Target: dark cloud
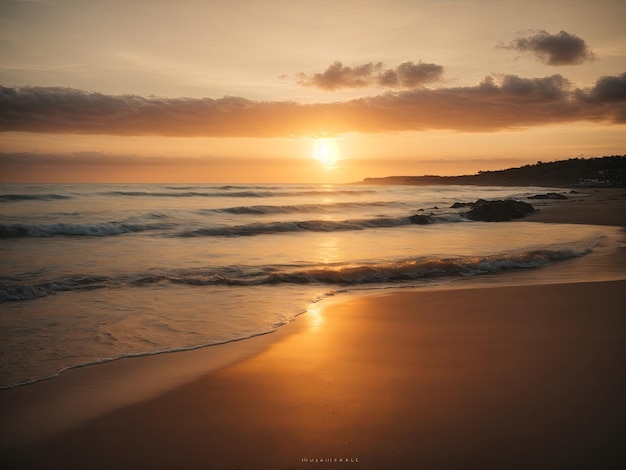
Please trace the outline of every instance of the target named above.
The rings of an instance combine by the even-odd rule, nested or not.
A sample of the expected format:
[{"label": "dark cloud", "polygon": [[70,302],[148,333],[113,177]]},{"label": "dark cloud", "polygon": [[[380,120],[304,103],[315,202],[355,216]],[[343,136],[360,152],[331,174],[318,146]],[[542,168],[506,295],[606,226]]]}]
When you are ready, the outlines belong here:
[{"label": "dark cloud", "polygon": [[599,101],[604,103],[619,102],[626,102],[626,72],[620,76],[606,76],[599,79],[596,84],[592,92],[592,96]]},{"label": "dark cloud", "polygon": [[626,123],[626,72],[618,76],[605,76],[598,79],[594,87],[586,90],[576,90],[575,95],[578,100],[587,103],[591,108],[609,110],[613,115],[613,120],[622,124]]},{"label": "dark cloud", "polygon": [[595,86],[585,89],[577,89],[561,75],[538,78],[525,78],[513,75],[506,75],[496,78],[489,76],[476,86],[431,89],[419,88],[334,103],[300,104],[293,102],[271,102],[253,101],[238,97],[225,97],[220,99],[160,98],[134,96],[112,96],[64,88],[23,87],[19,88],[0,87],[0,131],[89,134],[228,137],[270,137],[303,136],[351,132],[389,132],[434,129],[446,129],[464,131],[488,131],[561,122],[589,121],[626,124],[626,74],[599,78]]},{"label": "dark cloud", "polygon": [[[136,95],[107,95],[60,87],[26,87],[14,88],[0,87],[0,131],[23,130],[38,132],[131,135],[196,136],[208,135],[225,136],[255,134],[262,120],[293,106],[292,103],[267,103],[250,101],[244,98],[228,96],[218,99],[209,99],[141,97]],[[234,119],[240,122],[233,126]]]},{"label": "dark cloud", "polygon": [[297,83],[303,86],[316,87],[325,90],[332,91],[344,88],[358,88],[370,86],[380,86],[400,88],[414,88],[423,86],[428,83],[436,82],[443,80],[444,67],[440,65],[420,62],[416,64],[410,61],[402,63],[394,69],[385,69],[382,62],[361,64],[353,67],[345,66],[339,61],[335,61],[323,72],[310,75],[303,73],[297,74]]},{"label": "dark cloud", "polygon": [[500,88],[503,92],[518,96],[534,96],[541,99],[550,100],[561,99],[565,97],[571,86],[569,81],[560,75],[556,74],[549,77],[528,79],[519,77],[514,75],[507,75],[503,77]]},{"label": "dark cloud", "polygon": [[297,75],[297,83],[304,86],[310,86],[332,91],[341,88],[356,88],[368,86],[372,83],[372,78],[382,70],[382,63],[369,63],[352,67],[345,66],[339,61],[335,61],[324,72],[315,74],[311,76],[301,73]]},{"label": "dark cloud", "polygon": [[538,31],[532,31],[532,35],[524,37],[519,37],[514,40],[507,46],[504,45],[498,46],[507,49],[516,50],[522,52],[529,52],[533,54],[541,61],[550,65],[558,66],[563,65],[577,65],[589,60],[595,60],[595,56],[583,39],[575,35],[562,31],[557,34],[551,34],[542,29]]},{"label": "dark cloud", "polygon": [[431,83],[443,80],[444,67],[440,65],[429,63],[421,63],[416,64],[409,61],[401,64],[395,69],[388,69],[378,78],[378,82],[383,85],[396,86],[400,86],[406,88],[414,88],[422,86],[427,83]]}]

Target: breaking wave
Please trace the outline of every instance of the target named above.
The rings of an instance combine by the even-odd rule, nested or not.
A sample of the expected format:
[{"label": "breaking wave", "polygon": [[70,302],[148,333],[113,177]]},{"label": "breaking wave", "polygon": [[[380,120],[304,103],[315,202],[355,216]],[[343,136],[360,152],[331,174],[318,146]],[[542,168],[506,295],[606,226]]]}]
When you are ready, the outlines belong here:
[{"label": "breaking wave", "polygon": [[229,192],[210,192],[196,191],[174,192],[136,191],[111,191],[102,193],[102,195],[109,196],[140,197],[169,197],[178,198],[201,197],[238,197],[242,198],[251,197],[270,197],[274,195],[274,193],[270,191],[249,191]]},{"label": "breaking wave", "polygon": [[404,207],[405,205],[401,203],[387,202],[380,201],[378,202],[348,202],[325,204],[274,205],[262,205],[242,206],[214,209],[202,209],[197,212],[201,214],[218,213],[223,213],[239,215],[249,215],[284,214],[302,212],[309,212],[324,213],[347,209],[389,208],[398,207]]},{"label": "breaking wave", "polygon": [[114,236],[129,233],[133,233],[164,228],[165,226],[161,224],[134,224],[123,222],[106,222],[108,223],[90,224],[58,223],[54,224],[0,224],[0,239],[5,238],[40,237],[67,236],[82,236],[99,237]]},{"label": "breaking wave", "polygon": [[72,199],[72,197],[70,196],[58,194],[0,194],[0,202],[6,202],[29,201],[40,201],[63,200]]},{"label": "breaking wave", "polygon": [[[337,221],[315,220],[273,222],[264,223],[260,222],[238,225],[218,226],[193,229],[170,234],[177,237],[231,237],[300,232],[337,232],[406,226],[411,224],[409,217],[376,217],[374,218]],[[67,223],[43,224],[0,224],[0,238],[49,237],[70,236],[103,237],[149,231],[171,229],[175,227],[170,223],[133,223],[126,221],[85,224]],[[257,211],[266,214],[302,212],[298,206],[251,206],[232,209],[232,213],[253,214]],[[431,223],[447,223],[469,221],[460,214],[443,214],[431,217]],[[167,219],[167,215],[160,213],[149,213],[142,218],[146,219],[159,220]]]},{"label": "breaking wave", "polygon": [[539,268],[558,261],[582,256],[591,252],[591,248],[580,251],[568,248],[551,250],[536,250],[481,257],[456,257],[446,258],[428,257],[376,264],[365,264],[298,266],[232,266],[187,270],[168,270],[119,276],[89,275],[74,275],[28,285],[0,283],[0,301],[11,301],[30,300],[60,292],[122,287],[139,287],[165,283],[192,286],[248,286],[290,284],[313,284],[343,286],[354,286],[377,283],[395,283],[399,281],[413,281],[445,276],[468,276],[494,273],[507,270]]},{"label": "breaking wave", "polygon": [[[182,237],[211,237],[220,236],[224,237],[251,236],[269,234],[300,232],[336,232],[383,228],[390,228],[411,225],[410,217],[377,217],[375,218],[338,221],[317,220],[272,222],[268,223],[255,223],[231,226],[209,227],[180,232],[177,236]],[[468,222],[467,218],[459,214],[446,214],[438,216],[431,216],[431,223]],[[283,206],[283,210],[288,210]]]},{"label": "breaking wave", "polygon": [[223,236],[252,236],[256,235],[307,231],[310,232],[331,232],[340,231],[361,230],[369,228],[381,228],[396,227],[410,224],[408,217],[400,217],[398,218],[380,218],[356,220],[336,221],[327,221],[321,220],[284,222],[256,223],[242,225],[218,227],[210,227],[186,231],[179,233],[178,237]]},{"label": "breaking wave", "polygon": [[318,190],[281,190],[279,191],[264,187],[246,187],[244,191],[232,191],[231,189],[240,187],[234,186],[227,186],[204,191],[194,191],[186,190],[181,192],[163,191],[110,191],[101,193],[101,195],[108,196],[139,197],[163,197],[184,198],[195,197],[218,198],[230,197],[245,198],[291,197],[299,196],[342,195],[360,195],[374,192],[373,190],[363,189],[347,189],[339,190],[335,189],[331,191],[322,189]]}]

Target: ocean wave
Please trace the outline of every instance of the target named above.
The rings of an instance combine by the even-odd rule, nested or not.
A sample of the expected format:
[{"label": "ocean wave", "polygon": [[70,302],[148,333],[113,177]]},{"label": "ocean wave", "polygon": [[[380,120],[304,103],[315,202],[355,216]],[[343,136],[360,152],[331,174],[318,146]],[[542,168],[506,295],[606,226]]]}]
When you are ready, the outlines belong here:
[{"label": "ocean wave", "polygon": [[196,191],[174,192],[146,191],[110,191],[101,193],[102,195],[107,196],[141,197],[169,197],[178,198],[201,197],[239,197],[243,198],[250,197],[270,197],[275,195],[275,193],[271,191],[249,191],[229,192],[216,192]]},{"label": "ocean wave", "polygon": [[[413,224],[408,216],[406,217],[378,217],[367,219],[360,219],[336,221],[320,220],[292,221],[261,223],[262,222],[230,226],[208,227],[180,232],[175,236],[182,237],[225,237],[250,236],[299,232],[331,232],[354,231],[371,229],[400,227]],[[247,214],[259,213],[272,214],[282,211],[300,212],[297,206],[252,206],[244,208],[232,208],[234,213],[239,212]],[[461,214],[442,214],[429,216],[430,224],[465,222],[470,221]]]},{"label": "ocean wave", "polygon": [[[179,185],[163,186],[163,188],[170,190],[210,190],[217,190],[222,191],[259,189],[260,190],[283,190],[286,186],[270,185],[251,185],[247,184],[243,185],[230,185],[213,186],[201,185]],[[289,186],[290,189],[299,189],[308,188],[311,186]]]},{"label": "ocean wave", "polygon": [[268,274],[263,282],[268,284],[285,283],[306,284],[313,283],[347,285],[353,285],[377,283],[391,283],[443,276],[464,276],[494,273],[506,270],[539,268],[548,265],[552,262],[582,256],[587,252],[579,252],[569,249],[560,250],[537,250],[527,252],[481,257],[433,258],[424,258],[390,263],[352,266],[324,267],[305,270],[285,271]]},{"label": "ocean wave", "polygon": [[181,232],[176,236],[183,237],[222,236],[232,237],[233,236],[252,236],[266,234],[271,234],[295,232],[327,232],[361,230],[367,229],[396,227],[411,224],[409,217],[387,218],[382,217],[380,218],[355,220],[337,221],[314,220],[308,221],[297,221],[262,223],[256,223],[232,226],[212,227],[197,229]]},{"label": "ocean wave", "polygon": [[2,194],[0,197],[0,202],[6,202],[29,201],[42,201],[63,200],[72,199],[72,197],[70,196],[58,194]]},{"label": "ocean wave", "polygon": [[38,283],[34,284],[14,284],[0,283],[0,302],[27,300],[31,300],[60,292],[91,290],[119,285],[122,280],[107,276],[91,275],[75,275]]},{"label": "ocean wave", "polygon": [[69,236],[79,236],[100,237],[120,235],[122,234],[140,232],[165,228],[163,224],[134,224],[123,222],[106,222],[108,223],[85,224],[64,223],[48,224],[0,224],[0,239],[5,238],[40,237]]},{"label": "ocean wave", "polygon": [[347,195],[360,195],[367,194],[376,193],[376,190],[368,189],[321,189],[319,190],[312,190],[290,191],[285,191],[277,192],[275,196],[324,196]]},{"label": "ocean wave", "polygon": [[[179,192],[182,188],[166,187],[172,191],[139,191],[121,190],[102,192],[101,195],[108,196],[137,197],[162,197],[185,198],[193,197],[220,198],[228,197],[253,198],[286,197],[311,196],[355,195],[361,195],[375,192],[375,190],[365,189],[341,189],[297,190],[298,189],[286,190],[278,187],[274,189],[265,187],[233,186],[223,186],[200,191],[183,190]],[[232,189],[246,189],[242,191],[232,191]]]},{"label": "ocean wave", "polygon": [[305,212],[326,213],[340,210],[351,209],[388,208],[405,207],[404,203],[389,201],[373,201],[371,202],[347,202],[333,203],[311,204],[283,205],[263,205],[241,206],[211,209],[201,209],[196,212],[200,214],[221,213],[240,215],[286,214],[291,213]]},{"label": "ocean wave", "polygon": [[212,267],[192,270],[166,270],[128,275],[109,276],[99,275],[75,275],[28,285],[0,283],[0,302],[31,300],[60,292],[81,291],[105,288],[128,287],[141,287],[159,284],[170,284],[192,286],[248,286],[294,284],[317,284],[343,286],[354,286],[377,283],[393,283],[447,276],[468,276],[494,273],[511,270],[540,268],[553,262],[582,256],[591,252],[591,248],[577,251],[570,248],[527,251],[480,257],[473,256],[444,258],[440,257],[427,257],[375,264],[320,265],[310,266],[303,265],[241,266]]},{"label": "ocean wave", "polygon": [[[284,221],[198,228],[170,234],[171,236],[184,238],[195,237],[235,237],[300,232],[336,232],[398,227],[412,224],[409,217],[374,217],[376,218],[334,221],[322,220]],[[73,223],[31,224],[0,224],[0,239],[14,238],[75,236],[92,237],[104,237],[150,231],[172,229],[176,225],[169,221],[169,214],[156,211],[124,221],[85,224]],[[242,206],[244,207],[227,209],[234,214],[273,214],[304,211],[301,206]],[[467,221],[461,214],[443,214],[431,217],[431,223],[447,223]],[[197,212],[204,213],[223,210],[221,209],[208,209]]]}]

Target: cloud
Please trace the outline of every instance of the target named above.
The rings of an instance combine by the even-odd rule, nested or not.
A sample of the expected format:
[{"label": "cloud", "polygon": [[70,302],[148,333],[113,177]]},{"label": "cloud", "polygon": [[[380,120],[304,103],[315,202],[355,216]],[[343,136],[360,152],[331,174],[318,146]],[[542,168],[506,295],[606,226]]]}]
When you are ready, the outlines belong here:
[{"label": "cloud", "polygon": [[394,69],[385,69],[382,62],[375,63],[371,62],[353,67],[345,66],[339,61],[335,61],[323,72],[309,75],[300,72],[296,77],[299,85],[319,88],[328,91],[332,91],[344,88],[359,88],[371,86],[381,86],[399,88],[414,88],[423,86],[428,83],[436,82],[443,80],[444,67],[436,64],[420,62],[416,64],[410,61],[402,63]]},{"label": "cloud", "polygon": [[584,89],[574,88],[566,78],[558,74],[540,78],[525,78],[514,75],[488,76],[475,86],[430,89],[422,88],[387,93],[343,102],[304,104],[289,101],[279,102],[253,101],[240,97],[226,97],[218,99],[161,98],[126,95],[113,96],[65,88],[26,87],[14,88],[0,87],[0,131],[77,134],[178,136],[183,137],[274,137],[307,136],[353,132],[370,133],[442,129],[462,131],[489,131],[566,122],[587,121],[626,124],[626,73],[618,76],[601,77],[594,86]]},{"label": "cloud", "polygon": [[369,86],[372,82],[372,78],[382,70],[382,63],[373,64],[369,63],[353,67],[344,66],[340,61],[335,61],[324,72],[315,74],[311,76],[301,73],[297,75],[297,83],[301,85],[315,87],[331,91],[342,88],[357,88]]},{"label": "cloud", "polygon": [[620,76],[608,76],[602,77],[597,81],[595,86],[590,95],[596,100],[603,103],[620,102],[626,102],[626,72]]},{"label": "cloud", "polygon": [[529,52],[535,55],[540,61],[552,66],[569,65],[577,65],[589,60],[595,60],[595,56],[583,39],[575,35],[562,31],[557,34],[551,34],[544,30],[530,31],[534,34],[524,37],[519,37],[512,41],[509,46],[500,45],[501,48],[515,50],[522,52]]}]

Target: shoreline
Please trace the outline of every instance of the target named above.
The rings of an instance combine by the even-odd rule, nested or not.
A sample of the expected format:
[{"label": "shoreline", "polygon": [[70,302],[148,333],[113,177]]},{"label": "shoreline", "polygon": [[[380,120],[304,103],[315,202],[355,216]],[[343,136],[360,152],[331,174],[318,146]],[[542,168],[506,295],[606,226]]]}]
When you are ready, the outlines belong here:
[{"label": "shoreline", "polygon": [[516,220],[523,221],[561,224],[565,223],[595,225],[608,225],[626,228],[626,188],[618,188],[604,189],[590,188],[583,190],[578,190],[574,193],[568,192],[564,195],[569,199],[561,200],[535,200],[529,201],[539,211],[531,214],[525,218]]},{"label": "shoreline", "polygon": [[301,460],[346,458],[358,460],[358,468],[547,468],[620,468],[624,461],[621,438],[626,412],[623,398],[626,388],[626,319],[615,306],[624,300],[626,280],[593,283],[500,287],[455,290],[411,291],[357,297],[312,311],[300,318],[298,328],[279,337],[259,353],[212,372],[174,390],[86,421],[83,425],[46,439],[7,449],[9,468],[160,468],[324,468],[328,463]]},{"label": "shoreline", "polygon": [[[543,337],[540,327],[567,326],[561,307],[575,313],[577,323],[568,341],[584,344],[592,358],[584,359],[581,353],[557,342],[562,351],[558,365],[567,368],[571,384],[583,388],[579,367],[568,364],[567,357],[598,366],[609,357],[620,366],[625,362],[615,352],[624,353],[624,322],[613,310],[623,304],[626,281],[604,279],[576,284],[553,284],[546,277],[536,285],[489,285],[489,279],[459,284],[451,297],[449,287],[403,290],[365,295],[359,292],[322,301],[274,333],[197,350],[126,359],[67,371],[58,377],[31,385],[0,391],[0,410],[3,417],[0,433],[0,450],[16,468],[46,468],[46,462],[69,463],[75,467],[110,468],[115,460],[125,469],[151,461],[157,468],[177,468],[174,457],[184,455],[191,468],[230,468],[233,464],[251,468],[326,468],[330,462],[305,462],[301,459],[360,458],[357,468],[379,468],[393,454],[400,468],[412,468],[410,459],[420,457],[426,468],[446,468],[466,464],[468,460],[436,460],[433,448],[443,451],[446,438],[442,433],[437,441],[418,425],[405,422],[413,404],[402,388],[420,390],[437,385],[411,370],[416,364],[403,357],[415,354],[415,346],[408,339],[402,347],[392,340],[405,329],[416,334],[432,326],[428,312],[443,312],[460,336],[459,323],[472,330],[461,313],[493,318],[502,312],[484,304],[485,293],[504,310],[513,299],[533,304],[492,328],[513,334],[511,323],[519,324],[523,312],[541,312],[555,317],[548,326],[536,317],[522,345],[510,353],[526,376],[546,381],[565,394],[561,385],[550,380],[546,365],[538,363],[541,377],[520,357],[529,352],[528,343],[545,341],[546,352],[556,347]],[[535,204],[541,211],[521,220],[548,223],[585,223],[626,227],[626,190],[592,190],[588,196],[578,194],[572,199]],[[471,413],[456,397],[453,402],[461,416],[473,416],[456,435],[472,439],[468,423],[505,426],[495,414],[485,421]],[[623,372],[603,366],[611,382],[600,388],[605,397],[625,391]],[[369,393],[387,381],[392,368],[399,398],[383,400]],[[407,435],[416,432],[431,444],[416,454],[404,434],[393,433],[393,416]],[[625,424],[623,406],[615,401],[594,404],[598,413],[587,417],[587,425],[611,404],[619,408],[615,423],[602,422],[609,427]],[[581,340],[588,333],[586,312],[599,302],[604,306],[590,341]],[[422,414],[437,431],[444,421],[453,426],[455,417],[420,408]],[[448,374],[447,357],[439,348],[427,350],[442,362],[428,365],[435,374]],[[378,355],[392,355],[406,367],[371,368]],[[480,361],[448,378],[458,386],[468,380],[469,371],[480,372]],[[338,432],[351,436],[347,442],[359,442],[359,446],[347,447],[326,437]],[[489,393],[479,385],[470,383],[476,406],[488,406],[480,392]],[[516,409],[520,394],[507,387],[509,412]],[[502,371],[502,365],[494,365],[501,379],[521,385],[520,379]],[[286,387],[287,392],[279,392],[282,408],[266,381]],[[520,272],[508,277],[511,283],[520,284],[533,273]],[[457,362],[471,351],[451,344]],[[331,384],[341,384],[344,374],[353,389],[334,390]],[[354,410],[353,390],[362,390],[360,406]],[[527,407],[547,407],[546,401],[537,396],[537,403],[525,402]],[[357,368],[346,368],[337,357],[340,352]],[[318,449],[303,448],[307,436],[319,444]],[[137,448],[120,441],[121,436],[142,443]],[[581,270],[585,258],[565,262]],[[480,446],[473,445],[475,463],[489,466],[477,457]],[[625,251],[622,240],[616,249],[622,264]],[[539,300],[540,292],[556,312],[551,312]],[[204,417],[216,427],[194,420],[194,413]],[[334,371],[334,381],[314,380]],[[348,424],[364,433],[363,439],[347,428]],[[215,432],[226,429],[233,443]],[[609,457],[621,460],[611,443]],[[200,396],[214,396],[214,404],[201,400]],[[508,433],[517,433],[511,422],[507,424]],[[385,436],[384,429],[393,434],[396,443]],[[334,357],[323,349],[332,345]],[[596,438],[594,446],[607,450]],[[230,424],[228,413],[238,418]],[[145,433],[146,438],[137,438],[135,433]],[[476,334],[490,336],[488,329]],[[293,423],[288,416],[301,416]],[[565,409],[556,414],[563,420]],[[300,351],[308,346],[308,356]],[[256,404],[258,411],[244,399]]]}]

